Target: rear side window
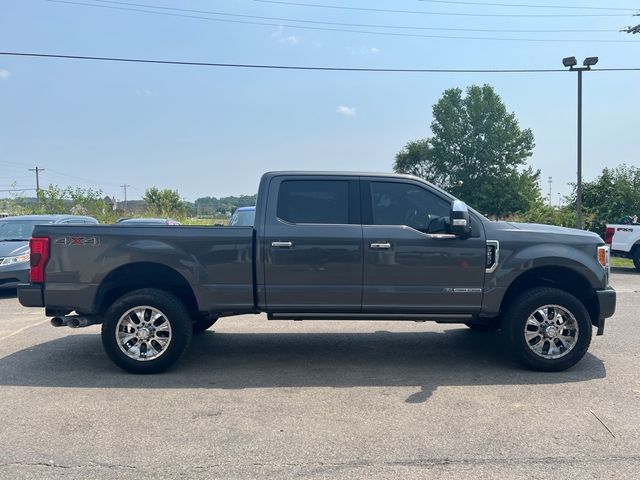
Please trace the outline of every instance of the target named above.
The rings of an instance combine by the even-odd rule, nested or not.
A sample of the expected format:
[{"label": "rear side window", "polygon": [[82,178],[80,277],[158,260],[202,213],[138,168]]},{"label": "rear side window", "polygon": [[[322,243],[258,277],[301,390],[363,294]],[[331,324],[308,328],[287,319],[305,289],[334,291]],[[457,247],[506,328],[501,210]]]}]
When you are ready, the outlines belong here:
[{"label": "rear side window", "polygon": [[280,186],[277,203],[277,214],[278,218],[290,223],[323,224],[349,224],[349,181],[335,180],[286,180]]}]

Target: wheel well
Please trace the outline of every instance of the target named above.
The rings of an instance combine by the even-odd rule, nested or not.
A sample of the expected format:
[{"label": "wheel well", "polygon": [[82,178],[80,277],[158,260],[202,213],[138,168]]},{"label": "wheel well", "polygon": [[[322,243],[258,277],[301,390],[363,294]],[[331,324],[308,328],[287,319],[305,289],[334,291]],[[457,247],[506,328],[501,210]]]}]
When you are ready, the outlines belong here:
[{"label": "wheel well", "polygon": [[190,285],[184,277],[174,269],[160,264],[141,262],[122,266],[109,273],[100,286],[96,298],[96,305],[98,312],[104,313],[114,301],[128,292],[142,288],[157,288],[171,292],[181,300],[190,311],[197,312],[198,308],[196,298]]},{"label": "wheel well", "polygon": [[501,311],[504,311],[508,303],[524,291],[532,288],[545,286],[557,288],[565,291],[573,295],[581,301],[585,306],[591,318],[592,322],[597,322],[599,315],[599,304],[594,289],[585,277],[571,269],[564,267],[546,266],[548,267],[538,267],[521,274],[508,288],[502,300]]}]

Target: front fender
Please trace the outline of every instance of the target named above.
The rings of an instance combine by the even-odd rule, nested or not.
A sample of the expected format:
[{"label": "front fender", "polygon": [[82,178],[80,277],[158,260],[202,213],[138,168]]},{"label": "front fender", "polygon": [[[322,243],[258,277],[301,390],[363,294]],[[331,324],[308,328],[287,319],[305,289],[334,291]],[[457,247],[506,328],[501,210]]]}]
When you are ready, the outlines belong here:
[{"label": "front fender", "polygon": [[501,261],[494,275],[495,286],[507,287],[519,276],[523,273],[534,268],[550,266],[569,268],[584,277],[594,289],[606,287],[606,272],[598,262],[596,257],[595,244],[593,254],[589,254],[581,249],[566,245],[556,244],[538,244],[514,251],[500,248]]},{"label": "front fender", "polygon": [[495,315],[499,313],[504,297],[507,293],[508,288],[521,276],[535,269],[543,267],[558,267],[567,269],[581,276],[595,290],[605,288],[607,284],[606,272],[598,262],[595,256],[595,244],[593,256],[583,250],[569,245],[542,243],[521,248],[517,246],[501,245],[499,265],[493,273],[487,273],[483,299],[482,313],[488,315]]}]

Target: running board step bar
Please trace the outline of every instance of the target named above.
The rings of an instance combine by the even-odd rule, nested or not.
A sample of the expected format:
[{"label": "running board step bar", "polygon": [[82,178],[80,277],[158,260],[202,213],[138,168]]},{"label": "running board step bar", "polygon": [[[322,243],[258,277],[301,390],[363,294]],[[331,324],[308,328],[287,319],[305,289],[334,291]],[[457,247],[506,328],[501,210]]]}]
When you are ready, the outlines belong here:
[{"label": "running board step bar", "polygon": [[414,321],[416,322],[435,321],[439,323],[463,323],[476,318],[471,314],[400,314],[384,313],[382,314],[364,313],[287,313],[268,313],[267,318],[271,320],[368,320]]}]

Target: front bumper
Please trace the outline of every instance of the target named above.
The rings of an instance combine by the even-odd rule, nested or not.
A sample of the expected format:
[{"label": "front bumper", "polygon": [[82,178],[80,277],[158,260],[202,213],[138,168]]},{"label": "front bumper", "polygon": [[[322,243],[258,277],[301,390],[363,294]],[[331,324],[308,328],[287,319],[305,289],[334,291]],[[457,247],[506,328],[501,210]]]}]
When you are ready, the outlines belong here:
[{"label": "front bumper", "polygon": [[9,288],[17,288],[19,284],[29,282],[29,263],[25,261],[26,265],[17,264],[15,267],[10,265],[0,267],[0,289]]},{"label": "front bumper", "polygon": [[610,287],[602,290],[596,290],[596,294],[599,308],[599,313],[596,326],[598,326],[597,335],[603,335],[604,329],[605,319],[612,316],[614,314],[616,306],[616,291]]},{"label": "front bumper", "polygon": [[20,304],[26,307],[44,307],[43,287],[39,284],[35,284],[23,283],[18,286],[18,297]]}]

